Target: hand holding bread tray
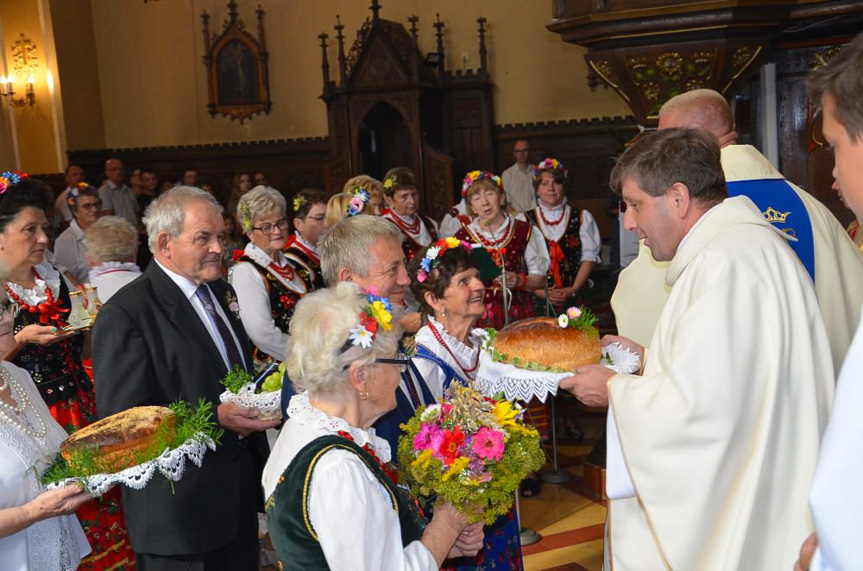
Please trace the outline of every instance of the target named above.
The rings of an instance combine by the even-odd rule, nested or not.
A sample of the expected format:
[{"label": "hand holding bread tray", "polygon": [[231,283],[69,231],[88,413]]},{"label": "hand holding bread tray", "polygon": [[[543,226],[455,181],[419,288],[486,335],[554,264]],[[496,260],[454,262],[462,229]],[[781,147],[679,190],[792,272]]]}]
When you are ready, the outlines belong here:
[{"label": "hand holding bread tray", "polygon": [[195,410],[187,403],[179,401],[167,407],[157,406],[135,407],[105,418],[74,433],[62,443],[57,459],[40,477],[41,482],[49,489],[77,481],[92,495],[100,496],[114,485],[120,483],[135,489],[143,489],[158,470],[169,481],[178,481],[182,478],[187,458],[200,468],[208,448],[214,452],[222,434],[212,419],[212,404],[202,399]]},{"label": "hand holding bread tray", "polygon": [[544,403],[548,394],[556,395],[560,380],[572,376],[577,366],[589,364],[601,364],[619,373],[631,373],[639,368],[639,357],[617,343],[601,347],[598,330],[594,327],[596,318],[589,309],[572,307],[557,318],[542,317],[519,320],[500,331],[486,329],[476,381],[476,388],[488,396],[503,393],[508,400],[529,401],[535,397]]},{"label": "hand holding bread tray", "polygon": [[282,416],[281,407],[281,389],[286,367],[285,363],[273,363],[261,372],[255,379],[247,372],[238,366],[228,373],[222,381],[226,389],[220,396],[221,403],[231,402],[246,408],[253,408],[259,411],[258,419],[264,421],[281,420]]}]

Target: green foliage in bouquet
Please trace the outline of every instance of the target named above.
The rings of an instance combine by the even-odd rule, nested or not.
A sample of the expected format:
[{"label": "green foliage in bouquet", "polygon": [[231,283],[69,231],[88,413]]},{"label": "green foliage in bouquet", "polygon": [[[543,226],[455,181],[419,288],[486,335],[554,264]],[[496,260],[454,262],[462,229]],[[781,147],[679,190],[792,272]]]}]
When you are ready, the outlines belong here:
[{"label": "green foliage in bouquet", "polygon": [[467,515],[470,522],[481,521],[489,525],[512,507],[515,493],[521,481],[530,473],[541,467],[545,460],[537,431],[521,423],[522,411],[513,407],[508,401],[487,399],[472,389],[458,386],[450,391],[442,404],[420,408],[412,419],[402,427],[405,434],[399,438],[398,453],[402,481],[410,485],[413,493],[426,498],[434,494],[443,500],[450,502]]},{"label": "green foliage in bouquet", "polygon": [[239,365],[234,365],[234,368],[225,375],[221,382],[224,387],[230,392],[236,394],[247,384],[253,382],[252,376]]},{"label": "green foliage in bouquet", "polygon": [[[213,404],[201,398],[197,408],[193,409],[188,403],[181,401],[170,404],[169,408],[176,414],[176,422],[173,430],[164,422],[159,425],[151,443],[147,448],[131,453],[129,465],[137,465],[155,459],[167,449],[174,449],[191,439],[211,439],[218,444],[224,431],[217,427],[213,418]],[[45,485],[69,479],[81,479],[106,472],[106,466],[100,461],[98,446],[79,449],[73,452],[68,462],[58,453],[54,462],[39,477],[41,483]]]}]

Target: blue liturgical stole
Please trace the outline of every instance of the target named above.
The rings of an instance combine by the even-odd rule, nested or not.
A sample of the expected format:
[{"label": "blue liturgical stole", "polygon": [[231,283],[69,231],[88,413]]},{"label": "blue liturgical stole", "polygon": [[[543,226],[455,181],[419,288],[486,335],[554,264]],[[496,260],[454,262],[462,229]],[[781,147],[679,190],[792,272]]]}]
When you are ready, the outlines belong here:
[{"label": "blue liturgical stole", "polygon": [[727,182],[728,196],[744,195],[750,198],[773,226],[797,240],[788,240],[789,245],[798,257],[811,278],[815,282],[814,246],[812,225],[803,201],[785,179],[762,179],[741,181]]}]

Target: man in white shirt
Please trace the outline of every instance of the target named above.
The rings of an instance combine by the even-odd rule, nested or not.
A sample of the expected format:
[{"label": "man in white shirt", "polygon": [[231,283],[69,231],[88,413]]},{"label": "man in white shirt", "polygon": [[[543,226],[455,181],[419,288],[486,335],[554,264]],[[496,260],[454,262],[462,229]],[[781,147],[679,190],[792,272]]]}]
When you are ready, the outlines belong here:
[{"label": "man in white shirt", "polygon": [[131,189],[124,182],[125,173],[123,163],[117,159],[108,159],[105,164],[105,174],[107,179],[104,185],[99,188],[99,193],[103,209],[100,215],[115,215],[123,217],[134,226],[138,228],[138,209],[137,200]]},{"label": "man in white shirt", "polygon": [[80,166],[73,164],[69,164],[66,169],[65,174],[65,180],[67,183],[67,187],[57,198],[55,202],[55,212],[59,213],[62,217],[62,221],[64,225],[68,225],[72,219],[72,214],[68,202],[68,196],[71,190],[84,180],[84,175],[83,170]]},{"label": "man in white shirt", "polygon": [[537,205],[533,183],[533,166],[530,161],[531,148],[528,139],[517,139],[513,146],[513,155],[516,162],[502,173],[503,188],[510,206],[519,212],[526,212],[535,209]]},{"label": "man in white shirt", "polygon": [[609,565],[619,569],[789,569],[812,526],[806,500],[833,394],[833,370],[827,336],[811,280],[779,229],[774,228],[746,195],[728,198],[717,139],[701,129],[666,129],[643,137],[626,151],[612,172],[612,188],[620,190],[627,205],[625,224],[642,238],[657,260],[670,262],[665,279],[672,290],[661,314],[649,349],[622,337],[606,336],[604,343],[620,341],[643,359],[643,374],[616,374],[599,365],[578,366],[575,376],[560,383],[589,406],[609,406],[608,433]]},{"label": "man in white shirt", "polygon": [[[858,569],[863,561],[863,509],[863,490],[863,456],[859,453],[863,430],[863,326],[859,326],[839,375],[833,412],[824,438],[810,497],[810,502],[817,535],[813,534],[802,548],[797,569],[829,570]],[[835,161],[833,173],[846,204],[859,219],[863,218],[863,109],[859,103],[863,88],[863,33],[859,35],[825,66],[814,71],[807,80],[810,99],[821,103],[823,111],[822,129],[825,141],[833,148]],[[858,306],[856,315],[863,317]],[[812,556],[817,543],[817,552]]]}]

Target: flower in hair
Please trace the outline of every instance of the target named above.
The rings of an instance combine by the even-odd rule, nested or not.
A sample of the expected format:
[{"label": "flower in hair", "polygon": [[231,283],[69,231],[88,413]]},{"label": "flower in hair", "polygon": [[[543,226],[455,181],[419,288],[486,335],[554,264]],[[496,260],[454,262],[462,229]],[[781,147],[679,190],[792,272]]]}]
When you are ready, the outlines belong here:
[{"label": "flower in hair", "polygon": [[385,179],[383,183],[383,187],[388,190],[393,188],[393,187],[397,181],[397,175],[393,175]]},{"label": "flower in hair", "polygon": [[423,283],[439,261],[440,256],[448,250],[453,248],[462,247],[468,250],[472,249],[471,244],[454,237],[448,237],[439,240],[429,247],[427,249],[420,263],[420,268],[417,273],[417,281]]},{"label": "flower in hair", "polygon": [[3,194],[11,186],[23,179],[30,178],[27,174],[20,171],[6,171],[0,174],[0,194]]},{"label": "flower in hair", "polygon": [[253,230],[253,226],[250,208],[247,203],[243,203],[238,207],[238,212],[240,216],[240,221],[244,232],[250,232]]},{"label": "flower in hair", "polygon": [[468,190],[477,182],[481,180],[489,180],[496,184],[500,190],[503,190],[503,184],[501,178],[488,171],[476,170],[468,173],[463,180],[462,189],[462,198],[466,197]]},{"label": "flower in hair", "polygon": [[293,211],[298,212],[301,208],[307,204],[307,201],[305,197],[301,195],[296,195],[293,200]]},{"label": "flower in hair", "polygon": [[359,322],[356,327],[352,328],[350,331],[348,340],[355,346],[360,346],[364,348],[370,348],[380,328],[386,331],[392,330],[392,303],[386,298],[371,294],[366,295],[368,303],[361,311],[359,315]]},{"label": "flower in hair", "polygon": [[370,197],[369,191],[364,186],[353,186],[346,191],[347,194],[352,195],[352,197],[348,203],[347,216],[352,217],[360,213],[364,208]]},{"label": "flower in hair", "polygon": [[533,178],[539,178],[541,171],[558,171],[565,179],[567,175],[567,170],[559,160],[552,158],[545,158],[533,168]]}]

